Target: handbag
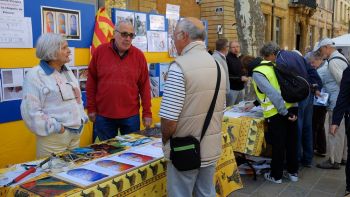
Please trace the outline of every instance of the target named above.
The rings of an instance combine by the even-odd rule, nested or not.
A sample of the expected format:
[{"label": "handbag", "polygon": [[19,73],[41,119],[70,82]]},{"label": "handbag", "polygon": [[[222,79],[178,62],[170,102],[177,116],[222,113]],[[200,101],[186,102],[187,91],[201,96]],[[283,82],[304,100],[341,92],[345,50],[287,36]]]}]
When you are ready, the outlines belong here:
[{"label": "handbag", "polygon": [[221,73],[220,68],[217,62],[215,60],[217,67],[217,80],[215,92],[212,101],[205,119],[201,134],[200,140],[198,140],[192,136],[170,138],[170,159],[177,170],[181,171],[185,171],[192,170],[200,168],[201,164],[200,143],[205,134],[210,122],[214,109],[219,89],[221,78]]}]

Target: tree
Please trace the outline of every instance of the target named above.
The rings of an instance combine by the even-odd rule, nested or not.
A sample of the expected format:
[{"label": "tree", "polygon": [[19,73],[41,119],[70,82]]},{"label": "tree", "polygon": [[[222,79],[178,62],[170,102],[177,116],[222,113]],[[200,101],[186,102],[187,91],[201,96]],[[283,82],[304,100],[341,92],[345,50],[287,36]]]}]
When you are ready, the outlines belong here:
[{"label": "tree", "polygon": [[260,47],[264,44],[265,30],[265,20],[263,14],[261,10],[259,0],[233,0],[234,4],[236,20],[238,39],[240,43],[241,47],[241,53],[243,54],[257,56],[259,52]]}]

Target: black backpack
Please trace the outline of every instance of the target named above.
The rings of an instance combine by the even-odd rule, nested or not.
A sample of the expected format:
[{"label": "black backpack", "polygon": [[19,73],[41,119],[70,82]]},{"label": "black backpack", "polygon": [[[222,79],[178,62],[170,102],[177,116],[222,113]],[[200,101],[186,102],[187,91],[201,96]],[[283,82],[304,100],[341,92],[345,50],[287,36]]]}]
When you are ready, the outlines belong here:
[{"label": "black backpack", "polygon": [[310,86],[307,80],[293,72],[288,70],[285,68],[281,66],[274,66],[274,64],[270,63],[264,63],[259,65],[273,66],[280,88],[282,97],[286,102],[291,103],[299,102],[303,100],[309,95],[310,91]]}]

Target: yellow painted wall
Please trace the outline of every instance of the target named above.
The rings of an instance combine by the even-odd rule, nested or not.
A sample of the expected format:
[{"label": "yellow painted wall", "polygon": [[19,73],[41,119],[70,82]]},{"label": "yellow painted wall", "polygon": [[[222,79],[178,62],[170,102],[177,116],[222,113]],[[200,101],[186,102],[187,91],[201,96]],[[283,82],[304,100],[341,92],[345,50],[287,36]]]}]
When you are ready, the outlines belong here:
[{"label": "yellow painted wall", "polygon": [[[1,136],[0,141],[1,146],[0,151],[0,167],[4,167],[8,165],[33,160],[35,159],[35,136],[27,128],[22,120],[0,124],[0,132]],[[38,64],[39,60],[35,56],[35,49],[0,49],[0,68],[17,68],[32,67]],[[89,49],[83,48],[75,48],[75,65],[88,65],[90,56],[89,55]],[[146,58],[148,63],[165,62],[171,62],[172,60],[167,53],[145,53]],[[92,143],[92,123],[90,122],[85,125],[82,135],[80,145],[85,146]],[[153,98],[152,103],[153,123],[159,122],[158,114],[161,100],[160,98]],[[12,113],[8,111],[0,111],[0,113]]]}]

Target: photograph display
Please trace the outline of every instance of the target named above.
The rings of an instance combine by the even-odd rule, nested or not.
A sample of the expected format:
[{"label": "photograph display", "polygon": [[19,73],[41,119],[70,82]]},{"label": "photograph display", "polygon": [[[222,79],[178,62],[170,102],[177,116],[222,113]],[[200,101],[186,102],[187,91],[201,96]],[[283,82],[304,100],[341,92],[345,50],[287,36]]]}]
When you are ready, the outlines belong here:
[{"label": "photograph display", "polygon": [[80,32],[81,26],[80,11],[78,10],[62,9],[63,8],[48,7],[42,6],[41,9],[42,29],[42,33],[57,33],[66,36],[67,40],[81,40],[81,30]]}]

